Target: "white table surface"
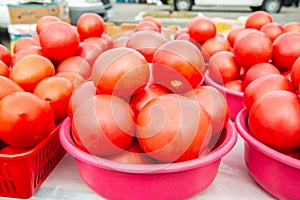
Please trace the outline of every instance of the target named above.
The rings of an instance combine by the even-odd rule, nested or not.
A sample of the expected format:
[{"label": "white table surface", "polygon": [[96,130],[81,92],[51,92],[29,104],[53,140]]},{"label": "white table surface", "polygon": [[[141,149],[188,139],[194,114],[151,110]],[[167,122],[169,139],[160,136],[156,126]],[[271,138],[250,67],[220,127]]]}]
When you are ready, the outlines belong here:
[{"label": "white table surface", "polygon": [[[222,159],[217,176],[210,186],[201,194],[193,199],[200,200],[213,200],[217,199],[228,200],[238,199],[239,200],[247,199],[251,200],[256,199],[270,200],[275,198],[270,195],[259,186],[255,182],[248,173],[243,156],[243,139],[239,136],[236,144],[232,150]],[[102,198],[91,190],[82,180],[79,175],[75,161],[71,156],[67,153],[43,183],[30,200],[85,200],[102,200]],[[12,198],[0,197],[0,199],[14,199]]]}]

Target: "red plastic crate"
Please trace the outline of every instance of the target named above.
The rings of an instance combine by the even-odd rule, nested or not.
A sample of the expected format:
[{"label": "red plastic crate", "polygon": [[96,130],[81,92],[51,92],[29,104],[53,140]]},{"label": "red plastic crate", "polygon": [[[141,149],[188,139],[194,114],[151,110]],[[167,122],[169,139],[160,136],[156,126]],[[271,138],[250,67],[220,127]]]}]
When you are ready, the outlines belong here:
[{"label": "red plastic crate", "polygon": [[58,136],[60,126],[59,124],[49,135],[49,136],[29,151],[15,155],[10,155],[0,154],[0,196],[16,198],[21,198],[25,199],[31,197],[50,173],[55,167],[65,154],[65,150],[61,145]]}]

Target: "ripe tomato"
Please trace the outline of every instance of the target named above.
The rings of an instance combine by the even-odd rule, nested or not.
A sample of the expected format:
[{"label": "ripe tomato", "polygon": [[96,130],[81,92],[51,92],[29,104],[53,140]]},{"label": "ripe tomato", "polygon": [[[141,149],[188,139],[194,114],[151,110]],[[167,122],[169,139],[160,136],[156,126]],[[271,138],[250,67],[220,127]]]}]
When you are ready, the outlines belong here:
[{"label": "ripe tomato", "polygon": [[283,28],[284,32],[300,32],[300,23],[295,21],[291,21],[293,22],[288,22],[284,24],[283,23]]},{"label": "ripe tomato", "polygon": [[243,67],[248,68],[253,65],[262,62],[268,62],[272,57],[273,49],[272,42],[268,36],[262,32],[257,30],[245,30],[241,32],[240,33],[237,37],[234,44],[233,51],[234,55],[237,60]]},{"label": "ripe tomato", "polygon": [[261,11],[256,11],[249,14],[245,22],[245,28],[253,28],[259,30],[260,30],[263,25],[273,22],[272,16],[267,12],[265,11],[259,10]]},{"label": "ripe tomato", "polygon": [[0,60],[2,60],[9,68],[10,66],[10,65],[12,57],[11,53],[7,47],[1,44],[0,45]]},{"label": "ripe tomato", "polygon": [[0,153],[3,154],[10,155],[14,155],[24,153],[30,150],[32,148],[17,147],[9,145],[0,150]]},{"label": "ripe tomato", "polygon": [[124,97],[129,96],[137,92],[144,87],[148,83],[150,76],[150,69],[148,63],[142,54],[141,54],[136,50],[131,48],[123,47],[108,50],[102,53],[96,60],[92,70],[92,79],[97,89],[97,93],[108,94],[112,94]]},{"label": "ripe tomato", "polygon": [[77,21],[76,26],[79,34],[81,38],[86,39],[84,38],[95,37],[101,37],[105,27],[103,18],[99,15],[95,13],[91,13],[87,12],[89,13],[84,13],[80,15]]},{"label": "ripe tomato", "polygon": [[114,42],[112,37],[106,33],[105,32],[101,35],[101,39],[102,38],[106,41],[107,45],[107,49],[109,49],[113,48],[113,46]]},{"label": "ripe tomato", "polygon": [[78,33],[77,33],[71,25],[65,22],[61,21],[56,21],[58,22],[53,22],[46,25],[42,30],[39,35],[40,41],[41,46],[46,56],[47,56],[55,60],[62,60],[68,57],[72,56],[76,54],[79,46],[80,41]]},{"label": "ripe tomato", "polygon": [[[200,156],[202,152],[207,147],[211,137],[210,125],[211,121],[209,116],[203,107],[194,100],[175,94],[165,94],[153,99],[144,106],[137,116],[137,129],[136,136],[140,145],[141,145],[142,149],[152,157],[163,162],[176,162],[188,160],[196,158]],[[194,117],[190,117],[192,112]]]},{"label": "ripe tomato", "polygon": [[24,91],[22,87],[20,86],[15,82],[11,79],[7,77],[3,76],[0,76],[0,86],[1,84],[0,91],[0,100],[7,95],[12,93],[15,92],[20,91]]},{"label": "ripe tomato", "polygon": [[200,43],[201,43],[211,38],[215,37],[217,33],[217,29],[215,24],[210,18],[203,16],[196,16],[189,21],[187,27],[189,31],[189,34],[192,39]]},{"label": "ripe tomato", "polygon": [[273,43],[273,53],[272,62],[281,72],[290,70],[292,66],[295,61],[300,55],[300,32],[287,32],[282,34],[275,39]]},{"label": "ripe tomato", "polygon": [[104,38],[98,37],[88,37],[90,38],[86,38],[81,42],[87,43],[99,45],[99,46],[103,51],[108,50],[108,40],[107,42]]},{"label": "ripe tomato", "polygon": [[75,72],[80,74],[83,78],[87,80],[91,78],[92,70],[92,68],[88,62],[83,58],[79,56],[71,56],[61,61],[56,68],[56,73],[63,72]]},{"label": "ripe tomato", "polygon": [[103,50],[99,45],[95,44],[88,43],[84,42],[81,42],[80,44],[76,55],[81,57],[85,59],[90,65],[91,66],[93,66],[95,61],[99,55],[103,52],[104,52],[104,48]]},{"label": "ripe tomato", "polygon": [[153,22],[148,20],[148,21],[146,20],[144,21],[140,21],[136,26],[134,30],[137,31],[151,30],[154,31],[159,32],[159,28],[156,24],[156,23]]},{"label": "ripe tomato", "polygon": [[113,95],[102,94],[96,95],[86,100],[78,105],[73,115],[72,122],[72,134],[76,136],[74,138],[77,145],[82,148],[85,149],[92,154],[102,156],[115,154],[120,152],[129,147],[133,140],[135,132],[135,117],[133,112],[128,103],[119,97]]},{"label": "ripe tomato", "polygon": [[0,61],[0,76],[2,76],[9,77],[10,71],[9,67],[1,60]]},{"label": "ripe tomato", "polygon": [[251,134],[258,140],[276,150],[283,152],[297,150],[300,146],[300,104],[299,97],[295,93],[287,91],[281,90],[277,90],[275,91],[269,92],[263,95],[254,103],[252,108],[249,113],[248,124]]},{"label": "ripe tomato", "polygon": [[137,142],[133,141],[129,147],[123,151],[122,151],[119,153],[113,155],[107,156],[104,158],[111,160],[122,163],[131,164],[155,164],[156,162],[156,160],[146,154]]},{"label": "ripe tomato", "polygon": [[26,91],[32,92],[37,84],[38,84],[38,82],[44,78],[55,75],[55,68],[51,61],[43,56],[31,54],[24,57],[16,63],[12,69],[11,68],[10,78],[18,84]]},{"label": "ripe tomato", "polygon": [[55,76],[64,77],[71,81],[71,84],[72,82],[74,88],[76,88],[82,84],[86,81],[82,76],[82,75],[76,72],[71,72],[72,71],[68,72],[60,72],[55,75]]},{"label": "ripe tomato", "polygon": [[254,80],[245,88],[243,98],[244,104],[248,112],[249,112],[254,102],[265,93],[276,90],[286,90],[294,93],[294,89],[292,84],[290,80],[284,76],[280,74],[269,74],[257,78]]},{"label": "ripe tomato", "polygon": [[163,94],[167,94],[170,93],[166,88],[160,85],[150,82],[143,88],[144,89],[134,94],[130,97],[129,102],[130,105],[136,115],[137,116],[139,112],[148,102],[154,98],[159,96]]},{"label": "ripe tomato", "polygon": [[13,53],[15,53],[21,50],[26,49],[32,46],[39,46],[39,43],[32,37],[26,36],[28,37],[22,37],[20,38],[14,43],[13,48]]},{"label": "ripe tomato", "polygon": [[217,36],[214,37],[207,40],[201,45],[202,49],[202,51],[210,57],[216,53],[220,51],[230,51],[230,45],[227,39],[222,36],[217,35]]},{"label": "ripe tomato", "polygon": [[299,91],[300,79],[300,55],[296,60],[292,66],[290,73],[290,77],[295,89],[295,90]]},{"label": "ripe tomato", "polygon": [[243,81],[243,90],[255,79],[261,76],[268,74],[280,74],[280,71],[272,64],[268,62],[264,62],[262,63],[258,63],[250,67],[245,73]]},{"label": "ripe tomato", "polygon": [[0,122],[1,126],[0,131],[0,135],[3,141],[10,145],[18,147],[31,147],[35,145],[48,136],[55,126],[54,121],[54,114],[52,109],[48,103],[44,100],[34,94],[30,92],[15,92],[2,98],[0,102]]},{"label": "ripe tomato", "polygon": [[54,22],[61,21],[61,19],[55,16],[47,15],[45,16],[44,16],[38,19],[38,20],[36,24],[36,30],[37,34],[41,34],[40,33],[45,26],[50,23]]},{"label": "ripe tomato", "polygon": [[201,105],[202,105],[209,115],[211,119],[211,125],[212,135],[214,136],[218,136],[220,135],[222,130],[224,129],[227,124],[229,120],[229,108],[226,100],[224,96],[220,91],[215,88],[211,86],[200,86],[196,88],[185,93],[184,96],[189,97],[196,100]]},{"label": "ripe tomato", "polygon": [[189,42],[185,40],[169,40],[159,47],[155,53],[153,57],[152,64],[152,72],[153,82],[161,85],[173,92],[176,93],[184,92],[199,85],[203,79],[205,67],[204,60],[201,52],[196,46]]},{"label": "ripe tomato", "polygon": [[154,23],[158,28],[158,32],[161,32],[162,30],[162,25],[161,21],[157,18],[150,16],[146,16],[142,18],[141,21],[149,21]]},{"label": "ripe tomato", "polygon": [[237,26],[239,27],[234,27],[228,31],[227,35],[227,39],[231,47],[235,46],[234,45],[234,42],[237,36],[241,31],[245,30],[245,28],[241,26]]},{"label": "ripe tomato", "polygon": [[63,77],[56,76],[52,76],[43,79],[37,84],[33,92],[35,94],[43,99],[49,103],[54,112],[55,117],[55,121],[56,121],[58,125],[63,119],[67,117],[68,113],[68,108],[69,100],[72,94],[73,90],[73,85],[67,78]]},{"label": "ripe tomato", "polygon": [[216,82],[220,84],[222,84],[235,79],[239,76],[240,72],[240,66],[238,62],[236,60],[233,53],[228,51],[221,51],[216,53],[210,58],[210,59],[208,63],[208,69],[210,78]]},{"label": "ripe tomato", "polygon": [[17,62],[22,58],[27,55],[33,54],[38,55],[44,56],[43,51],[41,47],[42,46],[33,45],[25,49],[23,49],[18,51],[12,55],[11,63],[11,67],[13,67],[15,64]]},{"label": "ripe tomato", "polygon": [[224,82],[224,87],[233,91],[239,92],[243,92],[243,85],[242,87],[243,81],[239,79],[235,79],[230,81],[229,81],[225,83]]},{"label": "ripe tomato", "polygon": [[116,48],[121,47],[126,47],[127,42],[130,37],[129,35],[121,35],[121,36],[116,38],[114,41],[114,46],[112,47]]},{"label": "ripe tomato", "polygon": [[131,35],[127,41],[126,46],[126,47],[135,49],[143,55],[150,64],[152,61],[153,56],[157,49],[163,44],[168,41],[166,37],[162,34],[156,31],[148,30],[144,30],[146,31],[138,31]]},{"label": "ripe tomato", "polygon": [[279,23],[275,22],[270,22],[272,23],[268,23],[264,25],[260,28],[260,32],[261,31],[267,35],[271,40],[273,42],[278,36],[282,34],[284,30],[283,31],[283,27]]}]

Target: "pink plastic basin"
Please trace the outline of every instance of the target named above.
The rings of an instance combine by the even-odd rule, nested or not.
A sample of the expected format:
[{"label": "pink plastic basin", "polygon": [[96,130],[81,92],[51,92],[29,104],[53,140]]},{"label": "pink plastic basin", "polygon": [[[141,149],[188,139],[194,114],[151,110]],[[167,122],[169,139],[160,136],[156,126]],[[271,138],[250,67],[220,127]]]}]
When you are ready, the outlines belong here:
[{"label": "pink plastic basin", "polygon": [[208,70],[205,73],[205,82],[207,85],[215,87],[217,89],[222,92],[226,99],[229,107],[230,114],[230,118],[233,122],[234,121],[238,112],[244,108],[243,99],[243,93],[241,92],[237,92],[224,87],[224,86],[217,83],[210,78]]},{"label": "pink plastic basin", "polygon": [[207,155],[199,158],[188,161],[168,164],[141,164],[137,165],[133,164],[125,164],[107,160],[99,157],[93,156],[79,149],[73,141],[70,132],[70,119],[66,118],[62,124],[59,136],[62,145],[69,154],[75,158],[79,173],[83,181],[95,192],[104,198],[111,199],[133,200],[138,199],[148,200],[159,199],[186,199],[199,194],[207,188],[212,183],[216,176],[222,157],[226,155],[233,147],[237,140],[237,135],[234,124],[230,121],[226,128],[224,141],[216,148]]},{"label": "pink plastic basin", "polygon": [[245,142],[244,145],[244,159],[250,174],[257,183],[264,189],[272,195],[277,198],[283,200],[300,200],[300,160],[291,157],[283,154],[263,144],[251,136],[247,127],[247,113],[245,108],[238,113],[235,121],[237,132],[241,135]]}]

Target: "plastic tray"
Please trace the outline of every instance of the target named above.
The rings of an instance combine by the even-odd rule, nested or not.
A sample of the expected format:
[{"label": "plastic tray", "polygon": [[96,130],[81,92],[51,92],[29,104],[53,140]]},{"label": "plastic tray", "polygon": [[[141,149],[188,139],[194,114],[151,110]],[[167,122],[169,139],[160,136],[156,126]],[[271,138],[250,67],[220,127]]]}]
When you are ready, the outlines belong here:
[{"label": "plastic tray", "polygon": [[58,136],[59,125],[51,132],[47,138],[46,138],[32,149],[23,153],[12,155],[0,154],[0,196],[16,198],[21,198],[25,199],[31,197],[65,154],[65,150],[61,145]]}]

